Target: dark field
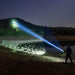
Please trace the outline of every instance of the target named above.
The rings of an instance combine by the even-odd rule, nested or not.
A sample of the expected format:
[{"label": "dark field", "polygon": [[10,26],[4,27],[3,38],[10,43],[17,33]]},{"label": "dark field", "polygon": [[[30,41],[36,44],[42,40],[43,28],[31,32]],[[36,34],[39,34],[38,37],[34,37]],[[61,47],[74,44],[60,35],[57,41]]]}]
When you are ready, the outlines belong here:
[{"label": "dark field", "polygon": [[38,61],[37,57],[36,57],[36,61],[34,60],[31,59],[33,58],[29,58],[29,56],[34,57],[35,57],[35,56],[27,55],[29,54],[22,55],[22,52],[21,54],[15,53],[10,52],[10,50],[5,48],[0,47],[0,75],[75,75],[75,64],[70,65],[72,64],[64,64],[63,62],[59,63],[53,62],[48,62]]}]

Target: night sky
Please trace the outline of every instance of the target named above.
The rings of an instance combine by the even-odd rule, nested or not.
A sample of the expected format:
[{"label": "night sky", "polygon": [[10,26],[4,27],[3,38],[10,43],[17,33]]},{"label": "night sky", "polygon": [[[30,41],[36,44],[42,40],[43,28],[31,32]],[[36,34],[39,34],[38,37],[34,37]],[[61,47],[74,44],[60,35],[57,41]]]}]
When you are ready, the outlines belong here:
[{"label": "night sky", "polygon": [[51,27],[58,26],[62,26],[62,27],[66,26],[75,27],[75,0],[0,0],[0,19],[8,18],[13,17],[18,17],[24,19],[26,21],[30,22],[34,24],[48,26],[53,26]]}]

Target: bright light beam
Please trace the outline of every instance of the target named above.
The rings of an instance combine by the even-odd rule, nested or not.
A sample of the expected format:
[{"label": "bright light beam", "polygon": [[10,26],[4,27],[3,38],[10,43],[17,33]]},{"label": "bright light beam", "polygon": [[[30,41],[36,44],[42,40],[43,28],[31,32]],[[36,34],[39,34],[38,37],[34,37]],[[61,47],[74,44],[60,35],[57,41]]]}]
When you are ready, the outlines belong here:
[{"label": "bright light beam", "polygon": [[42,37],[32,31],[18,22],[17,21],[13,22],[18,25],[15,25],[19,27],[17,28],[19,28],[33,36],[43,41],[51,46],[52,46],[62,52],[64,52],[63,49],[60,48],[48,41]]}]

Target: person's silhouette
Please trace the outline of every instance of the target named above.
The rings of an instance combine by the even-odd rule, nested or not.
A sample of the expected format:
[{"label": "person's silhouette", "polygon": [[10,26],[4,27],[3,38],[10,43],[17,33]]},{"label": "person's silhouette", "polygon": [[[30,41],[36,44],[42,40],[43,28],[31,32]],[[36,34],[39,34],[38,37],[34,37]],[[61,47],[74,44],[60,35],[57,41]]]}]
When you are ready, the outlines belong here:
[{"label": "person's silhouette", "polygon": [[69,44],[68,44],[67,48],[65,52],[66,54],[65,62],[66,64],[69,57],[71,63],[72,65],[72,57],[71,59],[72,50]]}]

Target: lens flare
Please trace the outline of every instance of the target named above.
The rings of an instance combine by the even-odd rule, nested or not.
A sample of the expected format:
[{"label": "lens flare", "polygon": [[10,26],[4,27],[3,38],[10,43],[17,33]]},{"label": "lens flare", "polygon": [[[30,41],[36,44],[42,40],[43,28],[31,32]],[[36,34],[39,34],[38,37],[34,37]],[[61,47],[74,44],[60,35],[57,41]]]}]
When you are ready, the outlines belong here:
[{"label": "lens flare", "polygon": [[[28,33],[33,36],[43,41],[53,47],[57,49],[62,52],[64,52],[63,49],[60,48],[48,41],[34,32],[26,27],[17,21],[15,20],[14,19],[13,23],[15,23],[17,27]],[[14,21],[15,21],[16,22],[14,22]]]}]

